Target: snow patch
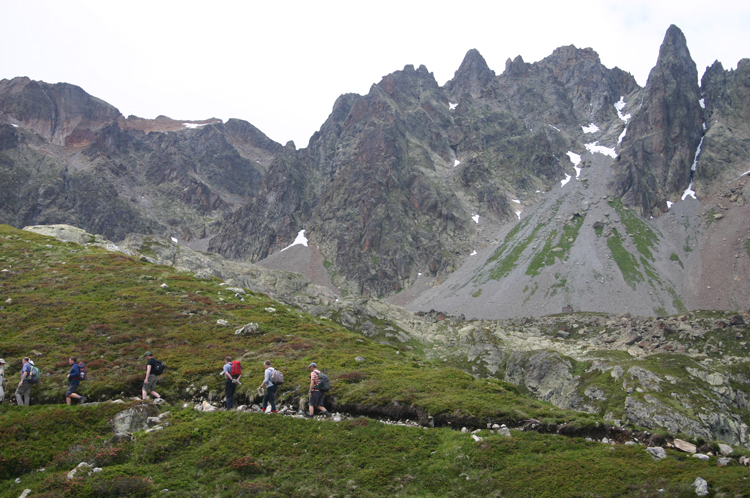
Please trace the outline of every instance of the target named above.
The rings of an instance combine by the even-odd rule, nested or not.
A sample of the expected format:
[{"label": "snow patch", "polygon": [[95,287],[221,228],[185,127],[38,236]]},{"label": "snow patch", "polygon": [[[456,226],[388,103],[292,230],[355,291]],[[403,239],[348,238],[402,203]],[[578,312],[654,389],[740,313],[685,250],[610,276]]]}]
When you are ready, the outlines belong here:
[{"label": "snow patch", "polygon": [[308,245],[308,239],[304,236],[305,230],[300,230],[298,233],[296,238],[293,243],[281,250],[280,252],[282,252],[291,247],[295,245],[303,245],[307,247]]},{"label": "snow patch", "polygon": [[697,169],[697,163],[699,154],[700,154],[705,136],[702,136],[696,151],[693,164],[691,167],[691,171],[696,171]]},{"label": "snow patch", "polygon": [[473,215],[472,213],[472,218],[475,223],[479,224],[479,215],[474,213]]},{"label": "snow patch", "polygon": [[695,193],[696,192],[692,190],[693,182],[691,181],[688,187],[684,192],[680,200],[684,200],[689,196],[693,197],[692,198],[697,200]]},{"label": "snow patch", "polygon": [[477,255],[477,251],[475,250],[469,255],[472,256]]},{"label": "snow patch", "polygon": [[454,168],[460,164],[460,161],[457,159],[455,159],[453,167],[454,167]]},{"label": "snow patch", "polygon": [[617,158],[617,155],[614,148],[610,148],[603,146],[597,145],[598,141],[593,143],[587,144],[585,145],[586,149],[593,153],[598,153],[609,156],[613,158]]},{"label": "snow patch", "polygon": [[561,131],[560,129],[552,125],[547,125],[549,126],[555,130],[559,132]]},{"label": "snow patch", "polygon": [[628,122],[631,117],[631,115],[629,114],[623,115],[621,111],[627,105],[624,101],[624,95],[623,97],[622,95],[620,100],[613,105],[616,109],[619,118],[626,123]]},{"label": "snow patch", "polygon": [[627,132],[627,128],[626,127],[620,135],[619,134],[618,141],[618,146],[622,141],[624,137],[625,137]]},{"label": "snow patch", "polygon": [[566,178],[563,180],[561,180],[561,187],[563,187],[571,180],[572,176],[567,174],[565,174]]},{"label": "snow patch", "polygon": [[18,128],[18,125],[16,124],[12,124],[13,127]]},{"label": "snow patch", "polygon": [[699,104],[701,108],[705,109],[705,100],[706,99],[702,98],[700,99],[699,100]]},{"label": "snow patch", "polygon": [[581,160],[581,156],[570,151],[568,151],[567,154],[568,155],[570,160],[573,164],[576,172],[576,178],[579,178],[582,169],[580,166]]},{"label": "snow patch", "polygon": [[450,110],[454,110],[458,105],[458,103],[455,103],[449,102],[449,106]]},{"label": "snow patch", "polygon": [[174,237],[170,237],[171,241],[174,243],[178,243],[178,239]]},{"label": "snow patch", "polygon": [[513,210],[520,221],[521,217],[522,211],[518,210]]},{"label": "snow patch", "polygon": [[584,133],[594,133],[600,130],[599,129],[594,123],[591,123],[588,127],[584,126],[582,126],[582,131],[583,129]]},{"label": "snow patch", "polygon": [[673,205],[675,203],[669,202],[671,201],[666,201],[667,207],[669,210]]},{"label": "snow patch", "polygon": [[186,123],[182,123],[183,126],[190,129],[195,129],[206,125],[207,123],[202,124],[190,123],[184,122]]},{"label": "snow patch", "polygon": [[512,203],[513,202],[520,204],[521,202],[521,201],[516,199],[512,199]]}]

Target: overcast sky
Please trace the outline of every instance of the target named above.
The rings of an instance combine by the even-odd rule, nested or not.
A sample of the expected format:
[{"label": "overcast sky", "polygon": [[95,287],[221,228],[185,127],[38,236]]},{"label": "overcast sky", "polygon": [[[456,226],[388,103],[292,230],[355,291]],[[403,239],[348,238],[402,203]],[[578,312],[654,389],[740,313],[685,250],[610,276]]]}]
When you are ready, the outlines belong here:
[{"label": "overcast sky", "polygon": [[326,119],[337,97],[344,93],[367,93],[371,85],[407,64],[427,66],[441,86],[452,77],[468,50],[476,47],[496,74],[503,72],[506,59],[520,55],[529,63],[545,57],[560,45],[594,48],[607,68],[617,66],[632,73],[640,85],[645,84],[668,26],[675,23],[685,34],[700,75],[715,60],[720,60],[726,69],[735,68],[742,57],[750,57],[750,0],[594,1],[517,2],[517,7],[497,0],[413,1],[248,1],[135,0],[121,1],[0,0],[0,79],[24,76],[51,83],[70,82],[118,108],[123,114],[151,118],[161,114],[175,119],[238,118],[251,122],[271,138],[283,144],[292,139],[300,149]]}]

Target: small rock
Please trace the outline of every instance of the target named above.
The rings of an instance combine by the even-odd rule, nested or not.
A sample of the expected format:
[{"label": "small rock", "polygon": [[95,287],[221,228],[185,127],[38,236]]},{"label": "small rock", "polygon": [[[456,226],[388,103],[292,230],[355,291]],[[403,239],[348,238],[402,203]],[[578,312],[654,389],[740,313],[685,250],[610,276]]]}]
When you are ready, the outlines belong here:
[{"label": "small rock", "polygon": [[717,466],[723,467],[728,465],[731,461],[732,463],[732,458],[726,457],[722,457],[717,459]]},{"label": "small rock", "polygon": [[664,448],[658,447],[648,447],[650,448],[646,448],[646,452],[650,454],[655,460],[661,460],[667,458],[667,454]]},{"label": "small rock", "polygon": [[503,436],[508,437],[512,437],[510,431],[507,427],[503,426],[497,430],[497,434]]},{"label": "small rock", "polygon": [[472,434],[472,438],[476,441],[479,442],[483,441],[483,438],[478,436],[474,434]]},{"label": "small rock", "polygon": [[461,430],[462,433],[467,433],[469,432],[468,428],[464,427]]},{"label": "small rock", "polygon": [[733,452],[733,448],[730,446],[723,443],[719,443],[719,449],[721,453],[723,456],[727,456],[731,454]]},{"label": "small rock", "polygon": [[162,288],[169,288],[169,286],[165,283],[163,283],[159,286]]},{"label": "small rock", "polygon": [[230,325],[228,321],[224,319],[218,319],[216,323],[220,326],[228,326]]},{"label": "small rock", "polygon": [[21,479],[20,478],[16,478],[15,481],[16,484],[20,484],[21,483]]},{"label": "small rock", "polygon": [[19,498],[27,498],[31,492],[33,490],[29,489],[24,489],[24,490],[20,496],[19,494]]},{"label": "small rock", "polygon": [[96,473],[102,472],[103,470],[102,468],[96,467],[97,468],[93,468],[93,472]]},{"label": "small rock", "polygon": [[356,356],[355,359],[358,362],[366,361],[365,360],[364,358],[360,356]]},{"label": "small rock", "polygon": [[711,458],[708,455],[700,453],[697,453],[692,455],[693,458],[697,458],[703,461],[707,461]]},{"label": "small rock", "polygon": [[250,322],[239,329],[235,330],[235,335],[244,336],[257,333],[259,330],[259,325],[254,322]]},{"label": "small rock", "polygon": [[703,478],[699,477],[693,482],[692,486],[696,487],[696,494],[699,496],[706,496],[708,493],[708,484]]}]

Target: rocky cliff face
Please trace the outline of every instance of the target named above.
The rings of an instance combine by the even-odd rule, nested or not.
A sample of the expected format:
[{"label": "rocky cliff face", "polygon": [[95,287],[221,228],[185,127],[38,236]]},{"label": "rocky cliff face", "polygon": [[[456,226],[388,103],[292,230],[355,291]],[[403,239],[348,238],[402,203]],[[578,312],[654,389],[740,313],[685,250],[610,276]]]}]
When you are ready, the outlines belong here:
[{"label": "rocky cliff face", "polygon": [[119,111],[109,104],[89,95],[79,87],[67,83],[49,84],[19,77],[11,80],[3,79],[0,83],[0,119],[16,124],[21,124],[37,133],[52,143],[59,146],[76,146],[90,141],[96,132],[107,123],[121,116]]},{"label": "rocky cliff face", "polygon": [[677,26],[671,25],[660,49],[657,64],[651,72],[642,97],[642,105],[634,114],[622,143],[622,149],[614,166],[615,174],[610,187],[615,196],[622,198],[626,205],[633,206],[644,216],[659,215],[667,210],[667,201],[674,202],[690,184],[691,170],[702,135],[703,114],[700,103],[701,95],[698,84],[696,67],[690,56],[685,37]]},{"label": "rocky cliff face", "polygon": [[218,120],[185,123],[162,117],[152,120],[131,117],[126,119],[113,107],[90,96],[77,87],[63,84],[53,85],[18,78],[0,82],[0,117],[6,122],[0,131],[0,176],[4,179],[2,221],[16,226],[52,223],[69,223],[120,241],[130,232],[158,233],[189,241],[206,237],[216,232],[223,216],[247,202],[260,182],[261,173],[282,148],[248,123],[236,120],[223,124]]},{"label": "rocky cliff face", "polygon": [[718,189],[750,170],[750,59],[741,59],[736,70],[725,70],[720,62],[716,62],[706,70],[701,82],[701,88],[705,101],[705,135],[695,175],[695,189],[698,194],[704,196],[716,193]]}]

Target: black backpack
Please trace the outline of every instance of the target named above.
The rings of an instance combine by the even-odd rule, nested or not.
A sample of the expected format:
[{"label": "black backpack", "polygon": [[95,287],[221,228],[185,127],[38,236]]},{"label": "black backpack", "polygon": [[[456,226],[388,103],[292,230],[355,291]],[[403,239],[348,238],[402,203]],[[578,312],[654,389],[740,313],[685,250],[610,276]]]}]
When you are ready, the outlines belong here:
[{"label": "black backpack", "polygon": [[152,373],[158,376],[162,375],[163,374],[166,367],[166,366],[163,362],[159,360],[155,360],[155,362],[154,366],[152,370]]},{"label": "black backpack", "polygon": [[325,374],[321,372],[318,375],[318,382],[317,386],[316,386],[319,391],[324,392],[329,391],[331,387],[329,377]]},{"label": "black backpack", "polygon": [[87,380],[87,372],[85,364],[82,361],[78,363],[79,369],[79,381],[83,381]]}]

